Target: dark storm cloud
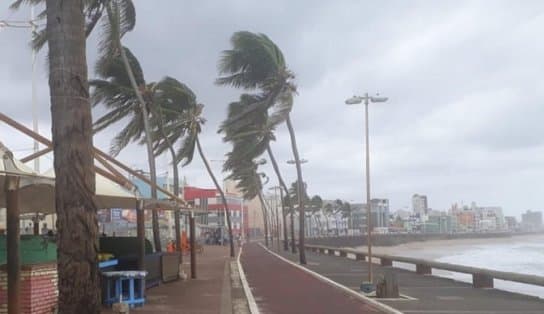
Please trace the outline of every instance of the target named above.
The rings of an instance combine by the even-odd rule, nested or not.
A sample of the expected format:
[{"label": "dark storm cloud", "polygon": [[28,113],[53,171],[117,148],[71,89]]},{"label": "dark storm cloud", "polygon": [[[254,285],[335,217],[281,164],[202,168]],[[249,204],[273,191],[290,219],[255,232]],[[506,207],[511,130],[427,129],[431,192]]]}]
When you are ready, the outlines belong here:
[{"label": "dark storm cloud", "polygon": [[[222,159],[229,148],[216,133],[218,124],[225,117],[227,104],[238,97],[240,91],[214,85],[217,74],[216,64],[222,50],[229,48],[229,38],[234,31],[245,30],[265,33],[280,46],[290,67],[297,75],[298,92],[293,117],[302,156],[310,161],[303,169],[310,193],[332,198],[360,201],[364,198],[363,173],[363,108],[359,106],[344,106],[344,100],[354,94],[379,92],[391,99],[386,104],[372,104],[370,110],[372,157],[373,196],[390,198],[393,209],[408,205],[413,193],[428,194],[431,207],[444,210],[453,202],[460,201],[503,206],[509,214],[540,206],[544,200],[540,183],[544,170],[540,157],[543,153],[544,80],[542,76],[544,46],[539,37],[544,24],[544,5],[538,1],[518,3],[507,1],[399,1],[377,2],[349,1],[208,1],[136,1],[138,21],[135,31],[126,36],[125,43],[140,59],[148,81],[155,81],[168,74],[190,85],[205,106],[207,121],[201,140],[210,159]],[[30,125],[30,54],[25,31],[1,30],[0,81],[2,87],[1,110]],[[38,57],[38,89],[41,124],[48,135],[49,107],[47,80],[43,54]],[[284,162],[292,157],[285,128],[279,127],[277,141],[273,146],[287,180],[291,182],[295,179],[294,169]],[[118,157],[136,168],[147,168],[143,147],[131,145]],[[198,159],[182,171],[193,184],[211,185]],[[29,141],[0,128],[0,140],[20,148],[29,147]],[[112,129],[95,137],[95,143],[106,151],[116,130]],[[97,33],[88,42],[90,74],[96,53]],[[159,171],[168,171],[168,159],[166,155],[158,160]],[[220,171],[220,163],[212,163],[216,171]],[[17,13],[12,16],[19,18],[25,14]]]}]

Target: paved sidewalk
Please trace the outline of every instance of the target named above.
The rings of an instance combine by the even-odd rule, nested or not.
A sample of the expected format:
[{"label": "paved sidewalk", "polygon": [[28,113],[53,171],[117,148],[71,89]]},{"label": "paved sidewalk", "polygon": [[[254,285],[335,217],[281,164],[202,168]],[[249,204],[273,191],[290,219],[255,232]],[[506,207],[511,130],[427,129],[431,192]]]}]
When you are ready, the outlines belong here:
[{"label": "paved sidewalk", "polygon": [[[386,270],[393,271],[397,274],[400,292],[408,298],[402,299],[383,299],[379,301],[405,313],[413,314],[417,313],[426,314],[544,314],[544,300],[533,297],[503,291],[495,289],[474,289],[471,284],[455,281],[450,279],[427,275],[419,275],[412,271],[391,267],[383,267],[374,263],[375,276],[380,277]],[[356,261],[345,257],[324,255],[306,251],[307,263],[306,267],[334,281],[354,290],[358,290],[359,283],[367,276],[367,264],[362,261]],[[280,255],[292,261],[298,261],[298,255],[282,251]]]},{"label": "paved sidewalk", "polygon": [[241,261],[246,277],[260,311],[263,314],[271,313],[284,314],[313,314],[382,313],[370,305],[330,285],[291,265],[266,251],[256,243],[250,243],[243,246]]},{"label": "paved sidewalk", "polygon": [[[203,254],[197,255],[197,279],[181,280],[161,285],[147,290],[147,302],[143,307],[131,309],[130,313],[164,313],[209,314],[230,313],[228,307],[232,305],[228,302],[230,299],[230,276],[226,274],[230,259],[228,247],[214,246],[205,246]],[[183,256],[185,273],[190,274],[189,256]],[[112,313],[110,309],[104,309],[103,313]]]}]

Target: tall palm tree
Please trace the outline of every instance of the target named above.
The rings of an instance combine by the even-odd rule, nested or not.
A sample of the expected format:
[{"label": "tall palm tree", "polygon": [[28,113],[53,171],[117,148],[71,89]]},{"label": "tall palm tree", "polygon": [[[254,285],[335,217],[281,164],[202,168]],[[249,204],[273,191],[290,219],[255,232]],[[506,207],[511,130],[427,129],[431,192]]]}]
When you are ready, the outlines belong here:
[{"label": "tall palm tree", "polygon": [[[151,182],[156,183],[156,168],[152,148],[153,140],[151,137],[151,132],[147,109],[138,85],[131,63],[127,56],[126,52],[121,43],[122,37],[128,32],[134,29],[136,21],[136,12],[132,0],[83,0],[81,2],[84,15],[84,26],[85,36],[89,36],[98,23],[102,24],[102,36],[100,37],[99,48],[100,53],[97,68],[101,68],[107,67],[111,60],[120,56],[128,76],[129,82],[139,102],[145,133],[145,141],[147,148],[150,178]],[[34,35],[32,43],[33,48],[38,50],[42,48],[48,39],[46,28],[40,28]],[[154,210],[152,214],[152,221],[154,242],[156,250],[161,251],[161,247],[158,220],[158,213]],[[12,9],[18,9],[22,3],[40,4],[47,0],[16,0],[11,6]],[[157,189],[152,184],[151,189],[151,197],[157,200]],[[37,16],[42,18],[46,16],[48,12],[44,11]]]},{"label": "tall palm tree", "polygon": [[[234,33],[231,39],[232,49],[223,51],[218,68],[221,76],[215,82],[220,85],[227,85],[248,90],[258,90],[261,99],[227,121],[227,125],[245,119],[248,114],[255,110],[259,110],[263,105],[272,112],[269,118],[271,124],[276,125],[285,121],[289,131],[292,149],[296,165],[298,182],[302,182],[302,173],[294,129],[289,116],[293,103],[293,96],[296,92],[296,88],[293,82],[294,75],[287,67],[283,54],[277,45],[265,35],[244,31]],[[303,200],[299,198],[298,202],[300,214],[299,221],[299,259],[301,264],[306,264],[306,260],[304,248],[304,207]]]},{"label": "tall palm tree", "polygon": [[[117,155],[131,142],[147,143],[150,178],[152,182],[156,183],[155,160],[153,153],[153,146],[149,147],[149,141],[151,133],[148,118],[148,114],[153,106],[153,88],[157,84],[147,84],[140,63],[128,48],[123,47],[122,51],[128,61],[132,76],[126,69],[125,59],[120,53],[106,61],[102,60],[97,63],[95,70],[99,78],[89,81],[93,88],[91,100],[93,106],[103,105],[108,111],[94,122],[94,131],[98,132],[128,117],[128,122],[112,141],[110,149],[111,154]],[[152,210],[152,224],[155,249],[161,251],[160,233],[157,210]],[[151,186],[152,199],[157,199],[156,187]],[[145,94],[144,106],[139,98]],[[134,85],[138,86],[138,93],[135,92]],[[151,148],[151,157],[148,153]]]},{"label": "tall palm tree", "polygon": [[[212,170],[202,148],[199,136],[202,130],[202,125],[207,121],[202,116],[204,105],[196,103],[196,97],[194,97],[192,106],[186,110],[180,111],[167,104],[161,104],[163,110],[172,114],[165,123],[164,128],[165,132],[173,143],[175,139],[181,139],[182,141],[176,154],[176,163],[181,162],[183,167],[189,164],[193,161],[195,149],[196,149],[207,170],[208,173],[220,195],[224,208],[227,221],[227,225],[229,237],[230,251],[230,256],[234,258],[234,241],[232,231],[231,216],[225,194],[222,188]],[[185,134],[182,138],[178,135],[183,133]]]},{"label": "tall palm tree", "polygon": [[[164,125],[184,116],[183,113],[196,105],[196,96],[189,87],[173,78],[169,77],[165,77],[160,82],[152,85],[153,103],[157,105],[152,107],[154,119],[153,118],[154,135],[152,136],[155,140],[154,150],[156,156],[161,155],[166,149],[170,152],[172,161],[173,173],[173,183],[174,193],[177,197],[180,193],[179,173],[178,166],[180,161],[177,159],[174,145],[177,140],[185,135],[185,124],[178,125],[176,129],[171,129],[171,133],[167,134]],[[175,210],[176,247],[181,250],[180,218],[180,210]]]},{"label": "tall palm tree", "polygon": [[[119,34],[121,38],[128,32],[134,30],[136,19],[136,11],[132,0],[83,0],[82,2],[85,27],[84,25],[85,36],[88,37],[98,24],[102,24],[102,32],[107,38],[111,32],[107,19],[109,19],[104,14],[108,5],[115,5],[118,9],[121,17],[120,33]],[[44,47],[47,42],[48,38],[45,26],[41,26],[33,35],[32,44],[33,49],[39,50]],[[46,3],[46,0],[15,0],[9,8],[16,10],[24,3],[32,5],[38,5]],[[40,19],[46,18],[47,14],[47,10],[45,9],[38,14],[37,18]]]},{"label": "tall palm tree", "polygon": [[101,308],[100,301],[100,281],[98,267],[98,225],[95,205],[93,199],[95,191],[95,175],[93,166],[92,121],[88,89],[83,6],[83,1],[48,0],[46,4],[49,54],[49,79],[52,121],[52,134],[54,145],[54,165],[56,176],[55,198],[56,202],[58,237],[58,287],[59,291],[58,306],[59,313],[99,313]]},{"label": "tall palm tree", "polygon": [[265,245],[269,247],[269,235],[271,239],[271,234],[269,226],[268,214],[270,211],[263,195],[263,179],[265,180],[264,184],[268,183],[268,177],[263,173],[258,173],[257,171],[259,164],[264,164],[264,160],[258,161],[244,159],[246,160],[240,160],[234,168],[230,169],[231,172],[227,178],[233,180],[237,183],[236,187],[239,189],[246,200],[251,200],[258,196],[262,209],[265,238]]},{"label": "tall palm tree", "polygon": [[[257,95],[242,94],[238,101],[229,104],[228,117],[220,126],[219,131],[225,134],[223,140],[233,144],[233,150],[229,154],[224,166],[224,171],[230,171],[235,168],[241,160],[252,160],[256,159],[266,151],[271,162],[281,188],[284,190],[285,196],[289,193],[280,171],[275,157],[271,148],[270,142],[275,140],[274,130],[275,126],[269,118],[266,103],[262,102],[263,98]],[[286,217],[285,207],[291,208],[291,203],[287,197],[287,204],[282,197],[282,212],[284,231],[284,250],[288,250],[287,235],[286,229],[287,225],[285,221]],[[258,108],[248,112],[245,119],[231,120],[255,104],[255,103],[259,103]],[[293,249],[295,249],[293,238]]]}]

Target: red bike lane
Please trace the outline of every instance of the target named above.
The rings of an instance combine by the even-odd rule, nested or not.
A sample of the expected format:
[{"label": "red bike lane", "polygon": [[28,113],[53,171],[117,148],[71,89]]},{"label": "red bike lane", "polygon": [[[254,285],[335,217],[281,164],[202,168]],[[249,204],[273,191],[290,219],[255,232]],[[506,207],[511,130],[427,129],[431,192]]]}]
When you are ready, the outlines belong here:
[{"label": "red bike lane", "polygon": [[291,314],[314,314],[383,313],[371,305],[340,290],[318,279],[271,254],[254,242],[244,245],[241,257],[241,263],[249,285],[261,313]]}]

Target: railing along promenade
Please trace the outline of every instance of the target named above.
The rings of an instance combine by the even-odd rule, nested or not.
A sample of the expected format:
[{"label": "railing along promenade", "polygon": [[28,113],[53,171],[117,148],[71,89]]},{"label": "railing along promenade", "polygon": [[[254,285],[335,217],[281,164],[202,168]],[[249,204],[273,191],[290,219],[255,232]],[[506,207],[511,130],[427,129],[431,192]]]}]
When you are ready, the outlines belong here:
[{"label": "railing along promenade", "polygon": [[[381,254],[372,254],[372,259],[380,259],[380,266],[393,266],[393,262],[397,262],[416,265],[416,274],[427,275],[432,275],[432,269],[445,270],[459,273],[472,274],[472,287],[479,288],[493,288],[493,281],[496,279],[533,285],[540,286],[544,286],[544,276],[530,275],[472,267],[415,258]],[[353,249],[307,244],[304,249],[314,252],[336,256],[347,257],[349,253],[354,256],[356,260],[363,260],[367,261],[367,253]]]}]

